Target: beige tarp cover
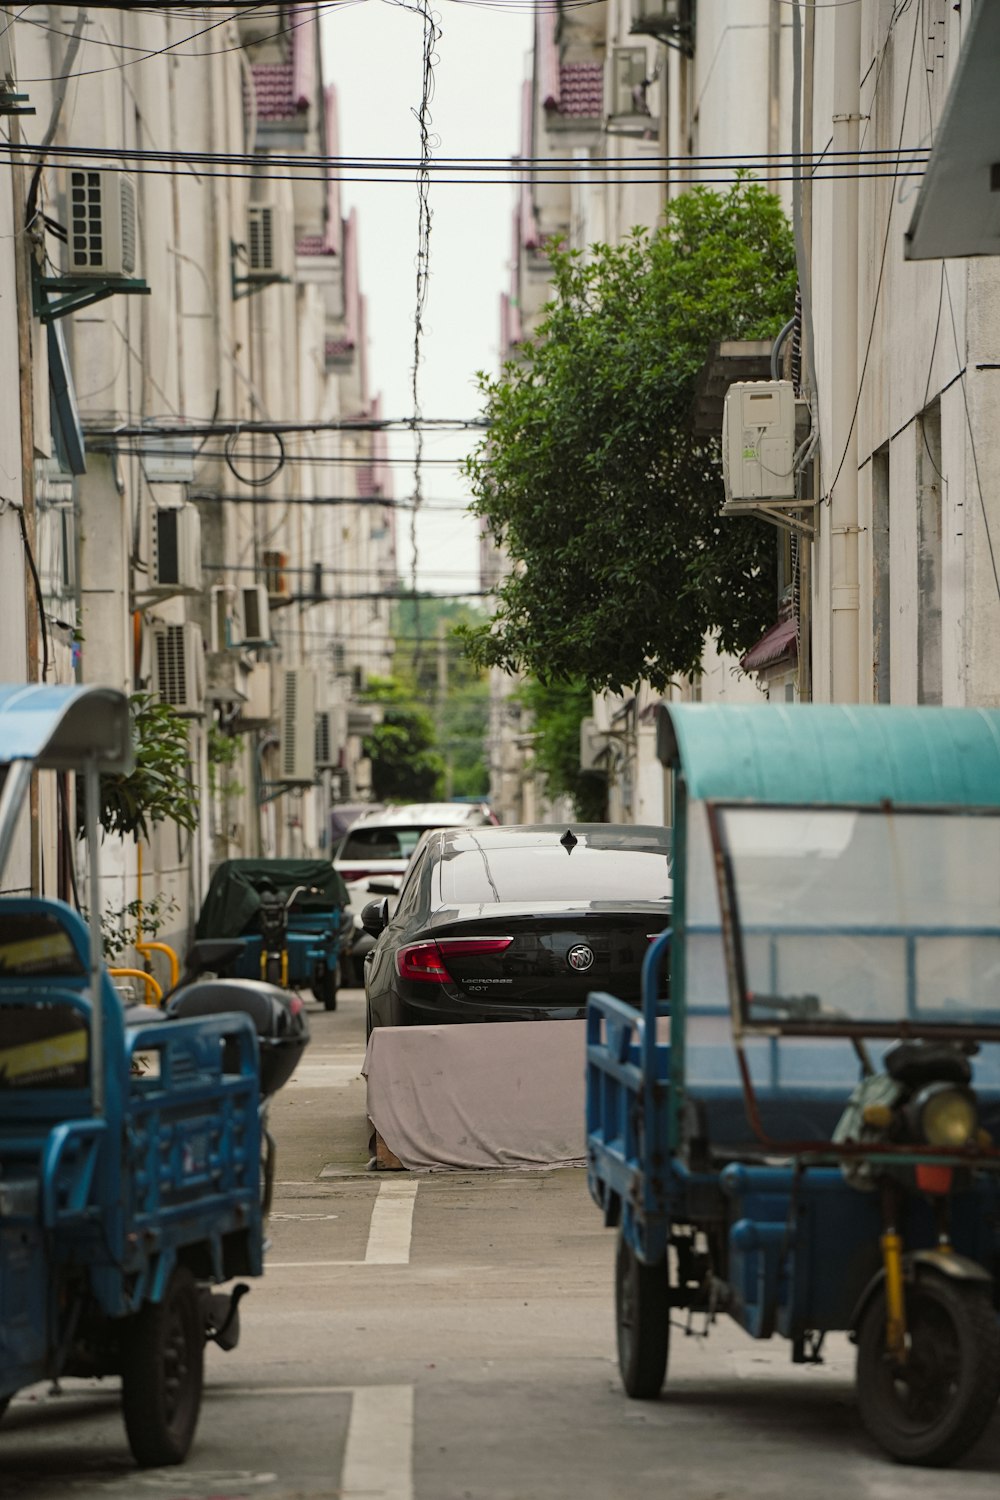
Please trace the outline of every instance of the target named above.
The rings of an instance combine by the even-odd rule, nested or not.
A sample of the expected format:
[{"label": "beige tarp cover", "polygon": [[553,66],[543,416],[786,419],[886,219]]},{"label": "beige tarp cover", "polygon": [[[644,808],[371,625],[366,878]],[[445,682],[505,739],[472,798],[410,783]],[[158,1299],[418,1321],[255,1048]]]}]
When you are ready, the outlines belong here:
[{"label": "beige tarp cover", "polygon": [[584,1020],[376,1028],[370,1038],[363,1071],[367,1079],[368,1113],[377,1132],[406,1168],[534,1168],[581,1163],[585,1158],[585,1024]]}]

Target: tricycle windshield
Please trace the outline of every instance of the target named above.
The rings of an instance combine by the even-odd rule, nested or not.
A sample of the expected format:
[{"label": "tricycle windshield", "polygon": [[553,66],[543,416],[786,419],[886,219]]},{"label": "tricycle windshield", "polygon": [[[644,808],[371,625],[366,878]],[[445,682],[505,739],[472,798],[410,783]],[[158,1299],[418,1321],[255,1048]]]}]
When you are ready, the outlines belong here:
[{"label": "tricycle windshield", "polygon": [[1000,1028],[1000,810],[727,806],[709,807],[727,937],[727,959],[738,1024],[797,1033],[849,1029],[873,1034],[968,1025],[978,1030]]}]

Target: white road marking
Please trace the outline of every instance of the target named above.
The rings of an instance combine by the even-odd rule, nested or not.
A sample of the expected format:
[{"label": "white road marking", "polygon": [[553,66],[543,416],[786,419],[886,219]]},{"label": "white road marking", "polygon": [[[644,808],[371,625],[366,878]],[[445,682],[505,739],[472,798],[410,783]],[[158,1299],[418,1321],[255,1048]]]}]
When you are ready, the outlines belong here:
[{"label": "white road marking", "polygon": [[278,1270],[287,1269],[313,1269],[343,1267],[358,1267],[367,1263],[363,1261],[353,1260],[330,1260],[298,1262],[277,1262],[266,1259],[265,1268],[268,1273]]},{"label": "white road marking", "polygon": [[412,1385],[360,1387],[340,1386],[259,1386],[235,1384],[206,1387],[205,1396],[208,1401],[222,1397],[299,1398],[351,1394],[352,1401],[338,1495],[345,1500],[413,1500],[413,1455],[414,1389]]},{"label": "white road marking", "polygon": [[339,1492],[343,1500],[364,1496],[369,1500],[413,1500],[413,1429],[414,1395],[413,1385],[357,1388],[354,1392]]},{"label": "white road marking", "polygon": [[365,1258],[366,1264],[409,1264],[414,1205],[419,1183],[415,1181],[394,1179],[381,1182],[372,1212]]},{"label": "white road marking", "polygon": [[272,1211],[268,1217],[272,1220],[311,1221],[322,1221],[335,1220],[339,1218],[339,1214],[307,1213],[293,1213]]}]

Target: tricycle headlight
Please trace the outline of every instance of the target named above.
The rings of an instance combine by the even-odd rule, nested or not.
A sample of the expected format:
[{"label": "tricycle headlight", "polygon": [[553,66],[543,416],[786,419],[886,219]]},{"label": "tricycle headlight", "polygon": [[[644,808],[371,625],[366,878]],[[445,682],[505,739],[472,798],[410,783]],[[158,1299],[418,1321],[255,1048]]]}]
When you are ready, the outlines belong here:
[{"label": "tricycle headlight", "polygon": [[919,1093],[915,1101],[920,1130],[927,1143],[933,1146],[959,1148],[966,1146],[975,1138],[978,1126],[978,1116],[974,1097],[969,1091],[944,1083],[930,1085]]}]

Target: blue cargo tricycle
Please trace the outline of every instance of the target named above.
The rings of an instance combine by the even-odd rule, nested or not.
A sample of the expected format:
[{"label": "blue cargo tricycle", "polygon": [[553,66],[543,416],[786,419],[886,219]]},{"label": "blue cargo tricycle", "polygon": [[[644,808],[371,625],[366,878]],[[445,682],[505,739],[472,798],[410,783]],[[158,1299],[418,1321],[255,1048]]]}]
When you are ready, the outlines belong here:
[{"label": "blue cargo tricycle", "polygon": [[657,1398],[665,1378],[671,1322],[682,1313],[700,1332],[726,1313],[755,1338],[786,1337],[793,1362],[819,1362],[826,1334],[846,1330],[856,1345],[857,1408],[872,1438],[899,1462],[940,1466],[957,1458],[984,1433],[1000,1390],[1000,712],[945,708],[685,705],[660,708],[657,752],[672,773],[675,810],[674,924],[647,951],[641,1010],[605,994],[590,996],[587,1025],[587,1139],[590,1193],[619,1234],[615,1278],[618,1357],[624,1388],[632,1398]]},{"label": "blue cargo tricycle", "polygon": [[327,1011],[335,1011],[340,980],[340,954],[342,941],[351,928],[346,886],[329,860],[260,857],[232,859],[222,862],[215,870],[196,925],[197,940],[243,937],[241,953],[226,967],[226,973],[245,978],[261,978],[286,988],[308,988]]},{"label": "blue cargo tricycle", "polygon": [[[121,692],[87,687],[0,686],[0,875],[15,839],[15,822],[36,770],[83,770],[86,792],[86,830],[90,861],[90,924],[58,900],[0,896],[0,1414],[22,1387],[64,1375],[121,1376],[125,1430],[139,1465],[177,1464],[188,1452],[199,1414],[205,1340],[232,1349],[239,1333],[238,1303],[247,1286],[216,1290],[232,1278],[262,1274],[263,1226],[274,1156],[262,1150],[267,1095],[288,1078],[309,1036],[303,1015],[294,1014],[287,995],[271,985],[216,982],[186,985],[163,1012],[122,1003],[101,961],[97,820],[100,772],[128,770],[131,751],[128,701]],[[206,962],[226,956],[224,946],[201,955]]]}]

